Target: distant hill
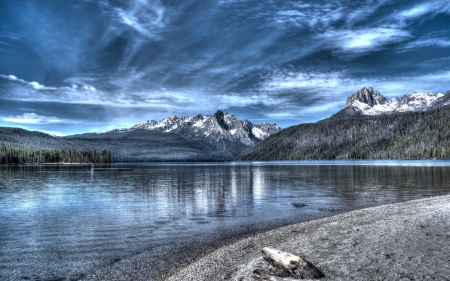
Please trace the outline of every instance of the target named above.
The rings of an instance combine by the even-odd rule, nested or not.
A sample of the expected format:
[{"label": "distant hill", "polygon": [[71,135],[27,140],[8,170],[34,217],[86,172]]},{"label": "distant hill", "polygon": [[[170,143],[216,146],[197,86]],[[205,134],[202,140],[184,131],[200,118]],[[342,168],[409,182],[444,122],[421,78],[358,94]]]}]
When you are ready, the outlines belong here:
[{"label": "distant hill", "polygon": [[364,88],[348,99],[344,109],[330,118],[315,123],[293,126],[269,137],[237,157],[236,160],[247,161],[264,160],[324,160],[347,159],[450,159],[450,109],[449,102],[450,91],[445,94],[412,94],[392,103],[403,105],[401,106],[393,105],[379,93],[370,89]]},{"label": "distant hill", "polygon": [[19,128],[5,127],[0,127],[0,142],[15,147],[26,147],[32,149],[48,149],[48,150],[72,148],[73,144],[71,142],[59,137],[56,137],[42,132],[36,131],[31,131]]}]

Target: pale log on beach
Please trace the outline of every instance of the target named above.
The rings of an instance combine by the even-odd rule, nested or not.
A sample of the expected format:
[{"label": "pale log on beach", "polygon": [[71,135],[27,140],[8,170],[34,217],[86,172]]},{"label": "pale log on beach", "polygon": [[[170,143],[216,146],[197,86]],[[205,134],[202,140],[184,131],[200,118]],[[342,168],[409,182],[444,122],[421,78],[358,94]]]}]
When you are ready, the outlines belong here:
[{"label": "pale log on beach", "polygon": [[254,279],[259,280],[271,280],[270,275],[280,277],[290,277],[298,279],[318,279],[325,276],[324,274],[312,264],[303,258],[293,254],[284,252],[270,247],[266,247],[262,249],[262,253],[263,259],[267,261],[272,267],[268,270],[264,270],[258,269],[253,272]]}]

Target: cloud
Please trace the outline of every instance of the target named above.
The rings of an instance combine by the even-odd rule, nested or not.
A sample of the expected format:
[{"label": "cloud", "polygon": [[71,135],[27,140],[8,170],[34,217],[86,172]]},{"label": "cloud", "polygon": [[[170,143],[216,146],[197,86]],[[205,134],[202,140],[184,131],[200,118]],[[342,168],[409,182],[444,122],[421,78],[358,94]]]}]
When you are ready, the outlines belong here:
[{"label": "cloud", "polygon": [[275,11],[268,11],[267,14],[261,15],[271,20],[271,23],[281,28],[290,28],[292,27],[309,30],[315,34],[322,33],[331,30],[336,30],[341,28],[348,29],[354,28],[366,19],[375,15],[379,17],[384,15],[376,13],[378,9],[389,1],[387,0],[381,0],[379,1],[359,1],[357,5],[353,5],[349,6],[348,3],[335,1],[324,4],[311,1],[308,3],[300,1],[284,1],[280,8]]},{"label": "cloud", "polygon": [[445,48],[449,48],[450,46],[450,41],[447,35],[447,32],[442,31],[444,32],[431,32],[428,34],[419,38],[418,39],[399,46],[395,48],[400,52],[404,52],[413,50],[421,48],[434,47]]},{"label": "cloud", "polygon": [[384,46],[389,44],[396,43],[406,40],[412,37],[412,36],[409,32],[398,29],[386,28],[366,28],[368,29],[354,30],[338,30],[328,31],[317,36],[318,39],[323,39],[329,44],[334,46],[343,51],[362,52],[375,51],[380,49]]},{"label": "cloud", "polygon": [[[381,1],[364,1],[355,6],[350,6],[346,3],[335,2],[324,4],[286,1],[284,5],[274,13],[268,13],[260,16],[270,18],[273,25],[281,29],[293,28],[306,33],[306,37],[317,43],[317,50],[324,49],[330,49],[342,53],[355,55],[377,51],[391,44],[396,44],[413,38],[411,25],[423,20],[433,17],[440,13],[450,13],[450,6],[444,1],[432,1],[421,3],[405,8],[405,5],[400,5],[398,9],[390,13],[379,13],[379,9],[389,1],[383,0]],[[442,45],[442,41],[437,44]]]},{"label": "cloud", "polygon": [[284,109],[276,112],[269,112],[265,115],[272,119],[299,119],[301,118],[306,119],[309,117],[318,118],[322,117],[322,118],[330,116],[330,112],[334,113],[340,110],[342,107],[343,101],[336,101],[334,102],[319,102],[319,103],[307,106],[303,106],[299,105],[295,106],[286,106],[280,105]]},{"label": "cloud", "polygon": [[265,82],[261,84],[260,90],[265,91],[280,91],[285,90],[308,89],[331,88],[341,87],[352,83],[351,79],[347,78],[344,73],[340,72],[331,72],[327,73],[315,72],[293,72],[291,71],[287,72],[283,72],[279,71],[272,74]]},{"label": "cloud", "polygon": [[401,51],[405,51],[419,48],[432,47],[449,48],[450,46],[450,40],[442,38],[433,38],[431,39],[424,39],[415,41],[407,44],[399,48]]},{"label": "cloud", "polygon": [[439,92],[444,93],[450,89],[450,70],[443,70],[428,74],[405,77],[394,77],[390,79],[373,79],[373,83],[372,85],[384,95],[388,97],[392,97],[399,96],[408,95],[414,92]]},{"label": "cloud", "polygon": [[66,123],[75,123],[75,121],[66,119],[62,119],[55,117],[51,117],[38,115],[34,113],[24,113],[21,115],[5,117],[1,118],[2,121],[10,123],[27,124],[47,124]]},{"label": "cloud", "polygon": [[3,97],[0,93],[0,98],[9,100],[22,101],[54,102],[85,104],[97,104],[102,102],[107,95],[99,91],[93,86],[84,84],[72,84],[71,86],[53,87],[49,87],[36,82],[29,82],[12,75],[0,75],[0,79],[2,78],[5,80],[11,82],[6,84],[4,92],[8,95]]},{"label": "cloud", "polygon": [[397,18],[399,19],[401,23],[406,24],[412,20],[428,18],[432,17],[439,13],[450,13],[450,7],[446,1],[442,1],[438,0],[439,1],[429,1],[422,3],[416,5],[408,9],[406,9],[397,14]]},{"label": "cloud", "polygon": [[158,33],[165,25],[165,8],[163,4],[158,0],[132,0],[127,2],[127,7],[123,8],[115,8],[114,11],[116,12],[117,18],[120,22],[132,28],[144,36],[153,39],[157,38]]},{"label": "cloud", "polygon": [[[106,92],[86,84],[72,84],[71,86],[55,87],[48,87],[35,82],[28,82],[22,79],[12,76],[0,75],[0,79],[2,78],[11,83],[3,84],[3,91],[0,91],[0,99],[22,102],[56,102],[66,104],[83,105],[98,105],[124,109],[129,108],[143,108],[163,110],[171,112],[178,112],[183,111],[198,114],[199,107],[205,110],[213,112],[222,106],[228,106],[239,99],[230,99],[228,95],[217,94],[215,98],[207,98],[208,94],[204,89],[186,89],[181,90],[173,89],[162,89],[145,91],[141,90],[130,92]],[[33,122],[37,122],[33,116],[20,116],[10,120]]]},{"label": "cloud", "polygon": [[37,82],[31,82],[28,84],[34,88],[40,90],[38,89],[43,89],[46,87],[42,85]]},{"label": "cloud", "polygon": [[13,75],[0,75],[0,78],[2,78],[19,83],[23,85],[28,86],[37,90],[54,90],[58,89],[54,87],[47,87],[38,83],[39,82],[32,81],[34,82],[28,82],[22,79],[20,79]]},{"label": "cloud", "polygon": [[[323,5],[314,3],[297,5],[291,1],[287,1],[288,4],[276,12],[276,16],[272,20],[279,28],[288,28],[293,27],[299,30],[310,31],[312,41],[317,43],[316,51],[323,49],[329,49],[341,54],[358,55],[379,51],[392,44],[396,44],[414,39],[412,32],[411,25],[435,16],[440,13],[450,13],[450,6],[444,1],[430,1],[407,7],[403,5],[399,6],[399,11],[395,10],[390,13],[379,13],[379,9],[389,1],[369,1],[360,3],[355,7],[350,7],[345,3],[334,2]],[[448,40],[436,38],[410,42],[404,49],[409,49],[422,46],[431,46],[448,47]]]},{"label": "cloud", "polygon": [[430,9],[430,5],[425,4],[421,4],[410,9],[402,11],[399,15],[401,18],[408,19],[419,17],[424,15],[428,13]]},{"label": "cloud", "polygon": [[282,98],[277,96],[271,95],[270,93],[258,92],[260,93],[254,92],[252,93],[242,94],[223,94],[217,97],[217,99],[214,105],[217,108],[240,107],[244,107],[259,106],[263,105],[269,107],[277,106],[282,102]]}]

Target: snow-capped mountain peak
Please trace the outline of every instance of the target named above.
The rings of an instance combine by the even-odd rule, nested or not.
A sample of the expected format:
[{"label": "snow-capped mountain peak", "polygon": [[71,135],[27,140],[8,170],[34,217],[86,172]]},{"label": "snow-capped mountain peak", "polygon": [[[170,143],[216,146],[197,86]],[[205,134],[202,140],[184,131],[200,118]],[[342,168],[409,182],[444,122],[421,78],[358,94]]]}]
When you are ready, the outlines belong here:
[{"label": "snow-capped mountain peak", "polygon": [[159,121],[149,120],[135,125],[124,131],[130,131],[142,129],[163,132],[169,132],[178,134],[184,137],[205,140],[220,149],[229,150],[232,155],[237,155],[246,149],[265,139],[272,134],[281,131],[281,128],[276,125],[265,122],[260,125],[254,124],[247,120],[240,120],[231,114],[219,110],[212,115],[203,115],[199,114],[194,116],[186,116],[179,118],[173,115]]},{"label": "snow-capped mountain peak", "polygon": [[337,116],[371,115],[391,114],[398,112],[419,111],[423,111],[435,108],[441,106],[450,105],[450,90],[445,94],[441,93],[427,92],[415,92],[410,95],[406,95],[400,98],[395,97],[389,100],[387,99],[377,91],[372,89],[371,87],[367,88],[364,87],[348,98],[344,109],[334,115]]}]

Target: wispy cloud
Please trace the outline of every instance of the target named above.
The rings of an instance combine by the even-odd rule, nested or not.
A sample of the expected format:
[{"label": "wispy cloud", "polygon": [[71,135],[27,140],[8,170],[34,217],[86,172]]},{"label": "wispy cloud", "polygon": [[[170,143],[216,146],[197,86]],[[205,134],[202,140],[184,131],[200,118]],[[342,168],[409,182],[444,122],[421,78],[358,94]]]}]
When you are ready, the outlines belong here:
[{"label": "wispy cloud", "polygon": [[445,70],[427,74],[419,75],[407,77],[394,77],[390,79],[372,79],[374,87],[378,90],[384,95],[388,97],[392,97],[399,96],[408,95],[414,92],[439,92],[444,93],[450,89],[450,70]]},{"label": "wispy cloud", "polygon": [[333,45],[343,51],[361,52],[376,51],[389,44],[400,42],[412,37],[410,33],[404,30],[388,28],[366,28],[368,29],[356,30],[340,30],[328,31],[317,36],[317,38],[325,40],[329,45]]},{"label": "wispy cloud", "polygon": [[1,78],[15,82],[23,85],[28,86],[37,90],[55,90],[58,88],[52,87],[47,87],[38,83],[39,82],[31,81],[33,82],[28,82],[13,75],[0,75],[0,79]]},{"label": "wispy cloud", "polygon": [[26,124],[40,124],[38,125],[47,124],[68,123],[76,123],[75,121],[61,118],[45,116],[38,115],[34,113],[24,113],[21,115],[5,117],[2,117],[1,120],[5,122],[11,123]]},{"label": "wispy cloud", "polygon": [[439,13],[450,13],[450,7],[446,1],[434,0],[436,1],[429,1],[420,3],[413,6],[407,9],[403,10],[396,15],[396,19],[398,19],[400,23],[405,25],[410,24],[410,20],[415,20],[419,18],[424,19],[432,17]]},{"label": "wispy cloud", "polygon": [[[205,91],[201,89],[183,89],[182,91],[174,89],[162,89],[145,91],[121,92],[107,92],[97,89],[91,85],[81,84],[72,84],[71,86],[55,87],[50,87],[34,82],[29,82],[11,75],[0,75],[0,79],[6,80],[6,86],[3,82],[4,91],[0,91],[0,98],[13,101],[40,102],[55,102],[67,104],[76,104],[97,105],[121,108],[159,108],[171,112],[201,107],[207,110],[215,110],[221,106],[229,106],[233,101],[226,96],[217,95],[217,98],[205,99]],[[22,119],[30,121],[33,116],[27,116],[28,119]],[[197,115],[198,109],[193,109]],[[13,120],[21,120],[20,118]],[[226,101],[228,102],[221,104]]]},{"label": "wispy cloud", "polygon": [[[272,23],[280,28],[293,28],[310,32],[314,42],[319,43],[320,48],[330,49],[349,54],[356,54],[378,51],[382,48],[394,43],[399,43],[413,38],[410,25],[420,20],[430,18],[439,13],[450,13],[450,6],[444,1],[430,1],[417,4],[413,6],[407,7],[402,10],[389,13],[378,13],[380,8],[389,1],[364,1],[350,7],[345,2],[336,2],[324,4],[314,3],[299,3],[289,1],[275,13],[275,17],[268,13],[265,17],[272,18]],[[441,46],[444,42],[438,42]],[[373,20],[368,21],[372,16]]]},{"label": "wispy cloud", "polygon": [[297,120],[307,119],[312,117],[312,119],[320,118],[324,118],[329,116],[331,111],[332,113],[339,111],[342,107],[342,101],[336,101],[334,102],[319,102],[310,106],[305,107],[300,105],[295,106],[293,105],[280,105],[282,110],[274,112],[269,112],[265,115],[269,118],[274,119],[288,119],[292,120],[299,119]]},{"label": "wispy cloud", "polygon": [[447,32],[443,31],[440,32],[431,32],[428,34],[408,43],[400,45],[395,49],[399,51],[399,52],[403,52],[410,51],[416,49],[428,47],[450,48],[450,39],[447,35]]},{"label": "wispy cloud", "polygon": [[295,72],[289,71],[285,72],[277,71],[270,76],[265,82],[261,84],[261,91],[277,91],[284,90],[307,89],[332,88],[341,87],[352,83],[352,79],[348,78],[344,73],[338,72],[333,72],[325,73],[310,71],[312,72]]},{"label": "wispy cloud", "polygon": [[114,11],[116,12],[117,18],[120,22],[132,28],[141,34],[149,38],[156,39],[160,30],[160,29],[164,27],[166,19],[165,16],[165,8],[163,4],[158,0],[133,0],[127,1],[127,5],[123,8],[115,8]]},{"label": "wispy cloud", "polygon": [[344,72],[331,72],[327,73],[311,72],[301,72],[295,73],[291,72],[281,73],[275,73],[261,84],[260,91],[272,93],[275,96],[279,95],[283,97],[296,97],[292,94],[283,94],[286,93],[299,93],[312,94],[322,101],[329,102],[330,97],[344,104],[346,98],[362,87],[373,87],[388,97],[400,96],[409,94],[416,91],[439,91],[444,92],[450,89],[450,71],[446,70],[424,75],[408,76],[400,76],[387,78],[367,77],[353,77]]}]

